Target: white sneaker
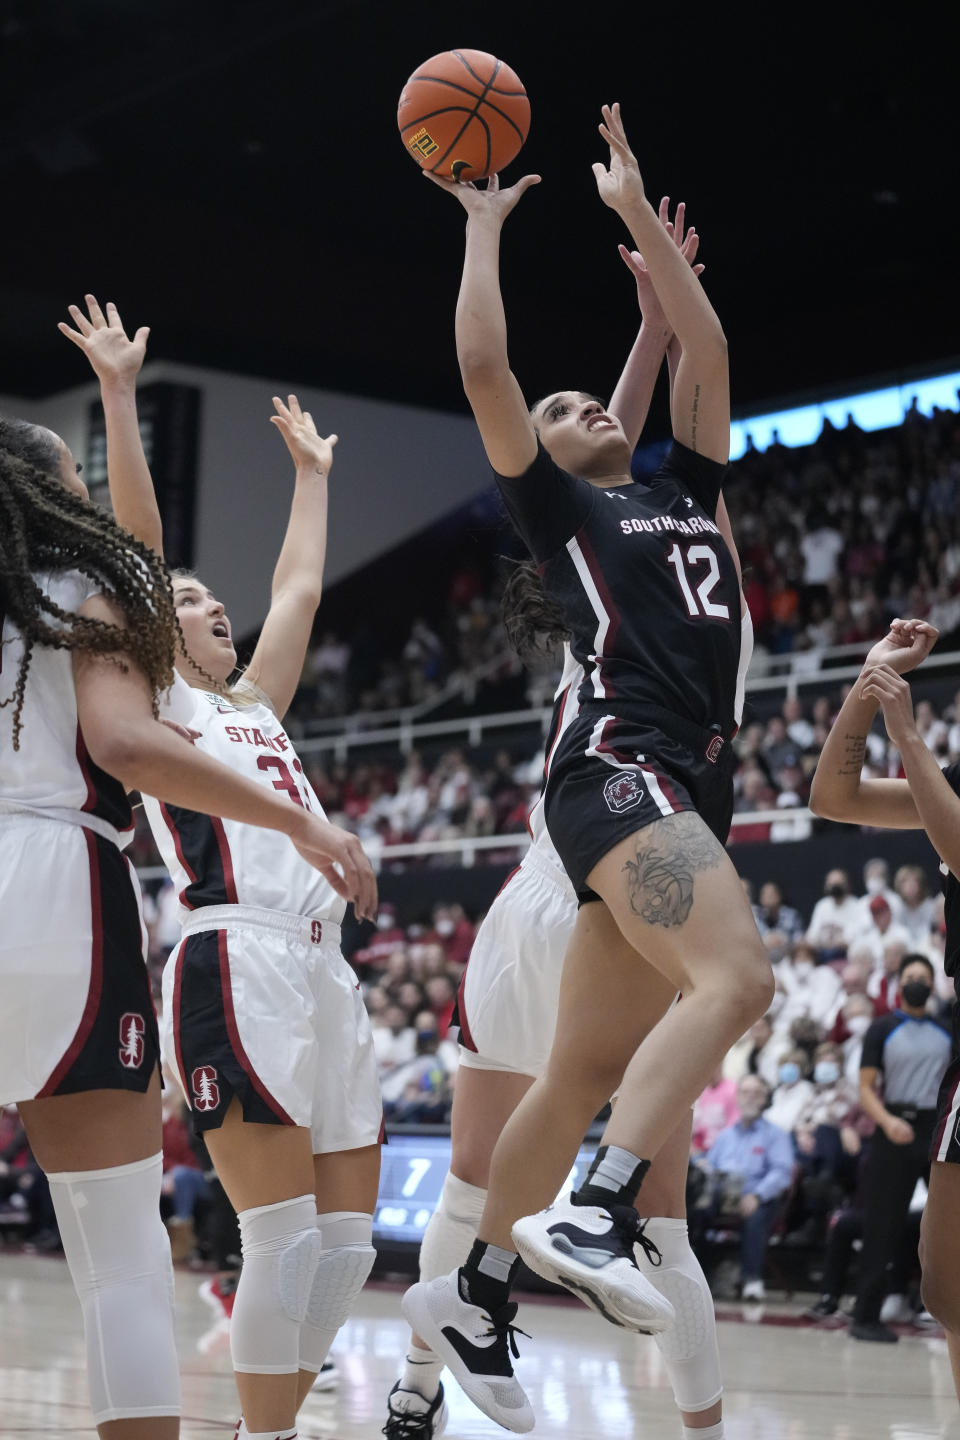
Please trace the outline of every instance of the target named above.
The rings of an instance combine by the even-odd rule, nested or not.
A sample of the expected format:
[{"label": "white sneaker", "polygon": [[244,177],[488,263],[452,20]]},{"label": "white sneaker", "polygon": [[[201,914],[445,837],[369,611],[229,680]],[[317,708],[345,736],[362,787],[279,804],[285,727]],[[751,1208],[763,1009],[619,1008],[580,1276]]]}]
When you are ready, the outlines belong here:
[{"label": "white sneaker", "polygon": [[524,1262],[539,1275],[566,1288],[613,1323],[639,1333],[658,1334],[669,1328],[676,1316],[672,1305],[639,1270],[633,1252],[634,1243],[640,1243],[651,1256],[660,1252],[644,1235],[642,1223],[632,1207],[613,1206],[608,1209],[590,1205],[575,1205],[567,1198],[538,1214],[521,1218],[512,1228],[513,1239]]},{"label": "white sneaker", "polygon": [[387,1440],[438,1440],[446,1428],[448,1414],[442,1382],[439,1386],[437,1394],[432,1401],[428,1401],[419,1391],[403,1389],[398,1381],[392,1389],[388,1398],[388,1420],[382,1431]]},{"label": "white sneaker", "polygon": [[762,1302],[766,1297],[765,1286],[763,1280],[759,1279],[745,1281],[742,1287],[741,1298],[746,1301]]},{"label": "white sneaker", "polygon": [[894,1324],[898,1323],[909,1324],[913,1322],[914,1314],[906,1295],[893,1293],[886,1296],[880,1311],[880,1321],[884,1324]]},{"label": "white sneaker", "polygon": [[514,1375],[510,1356],[517,1353],[513,1322],[518,1307],[513,1303],[505,1304],[492,1315],[461,1298],[458,1269],[448,1275],[415,1284],[402,1296],[401,1310],[409,1326],[448,1367],[472,1402],[487,1416],[509,1430],[523,1434],[533,1429],[535,1418],[529,1401]]}]

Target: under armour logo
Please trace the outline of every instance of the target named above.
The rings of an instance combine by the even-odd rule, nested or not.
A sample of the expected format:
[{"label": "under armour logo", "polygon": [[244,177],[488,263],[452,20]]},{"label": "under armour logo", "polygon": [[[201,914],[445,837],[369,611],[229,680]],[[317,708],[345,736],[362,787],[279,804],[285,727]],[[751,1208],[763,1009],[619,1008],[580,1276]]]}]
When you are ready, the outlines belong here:
[{"label": "under armour logo", "polygon": [[142,1015],[135,1013],[126,1013],[121,1017],[119,1030],[120,1040],[119,1059],[124,1068],[132,1069],[139,1068],[144,1058],[144,1043],[145,1023]]},{"label": "under armour logo", "polygon": [[614,492],[607,490],[603,492],[610,498],[613,499],[625,499],[625,496],[618,492]]},{"label": "under armour logo", "polygon": [[685,503],[688,507],[692,508],[694,501],[689,497],[684,497]]}]

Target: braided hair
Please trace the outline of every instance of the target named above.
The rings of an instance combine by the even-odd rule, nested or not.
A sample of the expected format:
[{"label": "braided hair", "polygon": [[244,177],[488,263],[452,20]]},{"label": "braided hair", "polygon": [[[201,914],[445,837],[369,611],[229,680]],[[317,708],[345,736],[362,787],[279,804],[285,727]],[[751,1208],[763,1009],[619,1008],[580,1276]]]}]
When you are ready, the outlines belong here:
[{"label": "braided hair", "polygon": [[509,642],[521,658],[528,660],[547,655],[558,646],[569,639],[569,628],[560,607],[546,593],[535,565],[532,561],[516,562],[504,588],[501,600],[502,619]]},{"label": "braided hair", "polygon": [[[35,645],[111,656],[125,670],[124,655],[130,656],[143,671],[151,688],[156,717],[158,693],[172,685],[178,627],[171,586],[164,564],[156,554],[117,525],[113,518],[67,487],[59,479],[60,450],[52,433],[20,419],[0,419],[0,610],[18,627],[24,647],[13,694],[0,703],[0,707],[13,703],[13,744],[18,750],[27,677]],[[125,615],[128,629],[65,611],[45,594],[34,573],[76,569],[115,599]]]}]

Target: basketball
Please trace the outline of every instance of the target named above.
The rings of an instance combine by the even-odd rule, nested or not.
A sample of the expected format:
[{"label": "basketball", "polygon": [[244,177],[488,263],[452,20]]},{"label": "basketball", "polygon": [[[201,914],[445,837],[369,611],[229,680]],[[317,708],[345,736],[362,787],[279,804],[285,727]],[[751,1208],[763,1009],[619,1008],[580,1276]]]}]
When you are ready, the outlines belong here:
[{"label": "basketball", "polygon": [[472,182],[502,170],[515,158],[526,139],[530,121],[530,103],[520,79],[509,66],[486,52],[463,48],[438,54],[419,66],[409,78],[399,98],[398,125],[406,149],[422,168],[443,178]]}]

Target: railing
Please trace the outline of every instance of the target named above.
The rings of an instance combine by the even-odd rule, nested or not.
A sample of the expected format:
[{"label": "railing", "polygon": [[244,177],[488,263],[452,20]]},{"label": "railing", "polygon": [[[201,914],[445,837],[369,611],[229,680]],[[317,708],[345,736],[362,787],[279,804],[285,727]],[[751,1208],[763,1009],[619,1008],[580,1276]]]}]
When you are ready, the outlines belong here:
[{"label": "railing", "polygon": [[[387,864],[400,860],[425,858],[430,856],[445,855],[458,858],[461,868],[471,868],[475,865],[478,853],[493,851],[509,851],[521,856],[530,847],[530,835],[525,831],[506,834],[475,837],[459,837],[441,840],[410,842],[389,846],[369,841],[364,841],[364,847],[375,869],[380,870]],[[799,829],[797,822],[810,822],[814,817],[808,808],[798,806],[734,814],[730,828],[770,823]],[[145,866],[137,868],[141,880],[148,881],[163,879],[168,874],[164,866]]]},{"label": "railing", "polygon": [[[390,710],[352,712],[348,715],[313,719],[305,723],[305,735],[308,739],[347,735],[349,743],[358,743],[367,725],[374,725],[378,734],[389,728],[404,729],[460,696],[468,698],[480,682],[506,667],[516,667],[519,663],[514,651],[508,649],[468,674],[460,675],[436,694],[414,706],[400,707]],[[856,642],[802,652],[791,652],[781,655],[765,653],[762,657],[762,670],[746,688],[775,688],[777,684],[806,683],[806,667],[813,658],[820,668],[826,663],[852,656],[865,655],[875,640]],[[300,740],[297,748],[304,748],[305,740]],[[838,672],[830,669],[831,678]]]},{"label": "railing", "polygon": [[[337,735],[309,737],[297,740],[297,751],[302,755],[332,751],[336,760],[344,761],[351,749],[376,745],[391,745],[408,755],[419,741],[447,736],[462,736],[470,746],[480,745],[484,732],[539,725],[542,734],[546,734],[552,711],[551,706],[532,710],[524,710],[416,724],[409,719],[397,726],[384,726],[375,730],[342,731]],[[806,673],[798,672],[788,677],[763,675],[747,679],[746,694],[751,694],[780,689],[794,695],[798,689],[818,685],[832,687],[859,676],[861,665],[853,665]],[[960,650],[931,655],[924,663],[923,672],[950,667],[960,668]],[[834,654],[841,656],[851,651],[865,653],[871,645],[859,643],[855,646],[833,647],[832,651],[824,651],[823,656]]]}]

